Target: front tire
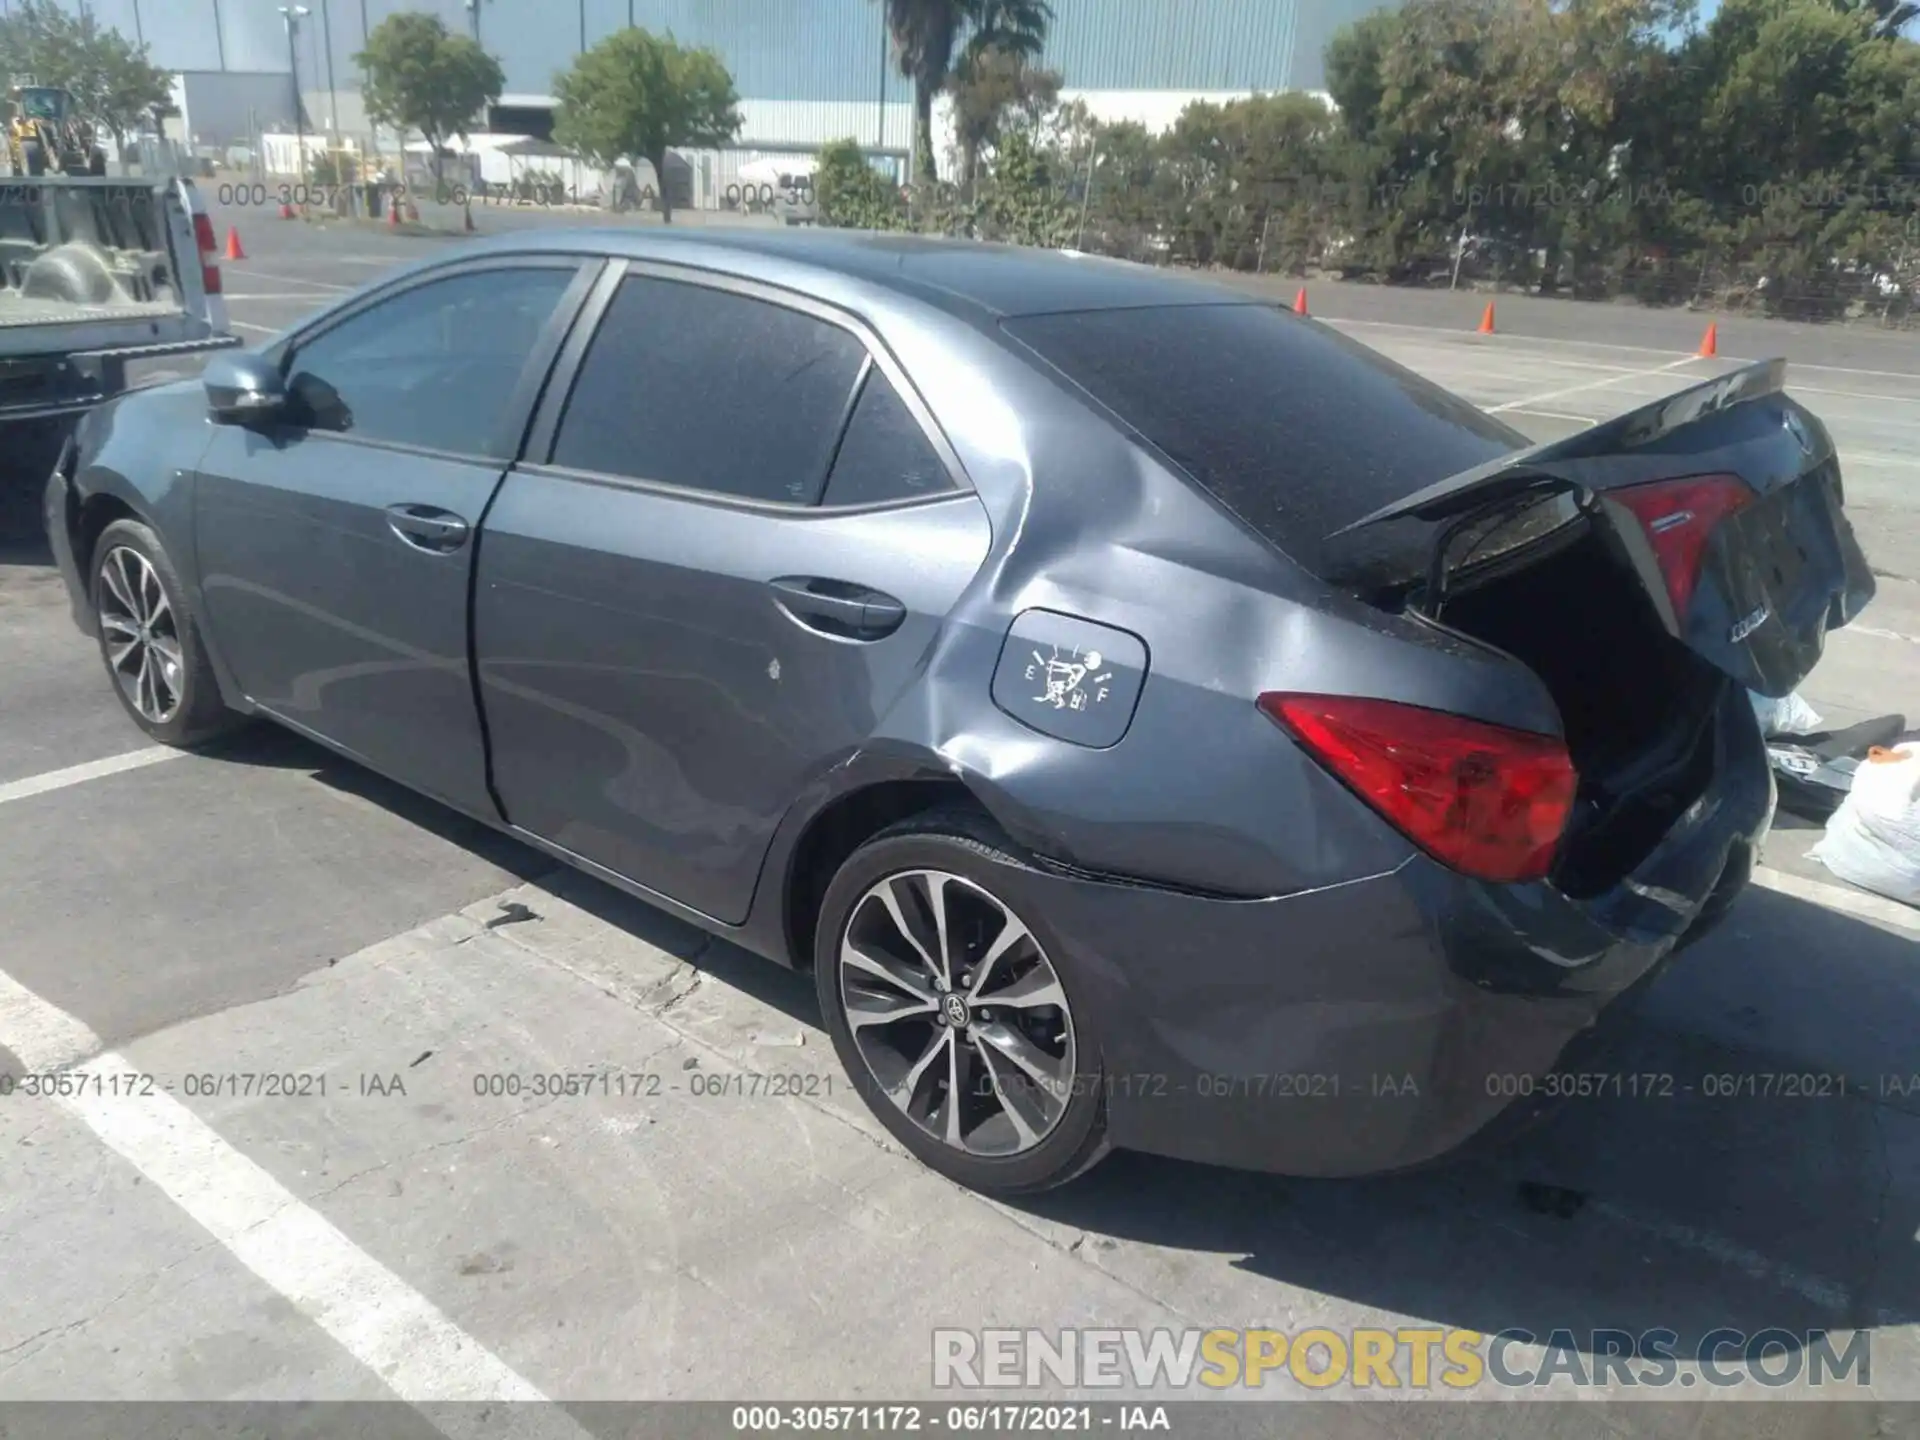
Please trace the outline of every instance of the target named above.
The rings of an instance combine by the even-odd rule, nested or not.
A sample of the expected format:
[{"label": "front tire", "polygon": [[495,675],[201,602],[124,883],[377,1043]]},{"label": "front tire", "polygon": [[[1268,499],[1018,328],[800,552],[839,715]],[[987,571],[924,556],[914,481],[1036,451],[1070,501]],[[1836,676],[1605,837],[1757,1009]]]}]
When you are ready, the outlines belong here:
[{"label": "front tire", "polygon": [[1107,1154],[1106,1115],[1097,1036],[1042,917],[1004,897],[1010,876],[1027,869],[984,815],[949,808],[907,820],[869,841],[847,860],[826,890],[815,942],[816,985],[826,1025],[842,1065],[876,1118],[924,1164],[971,1189],[1005,1195],[1045,1191],[1077,1177]]},{"label": "front tire", "polygon": [[244,719],[226,706],[178,576],[156,534],[142,522],[119,519],[104,529],[92,549],[90,586],[102,659],[119,700],[136,725],[157,743],[182,748],[201,746],[234,730]]}]

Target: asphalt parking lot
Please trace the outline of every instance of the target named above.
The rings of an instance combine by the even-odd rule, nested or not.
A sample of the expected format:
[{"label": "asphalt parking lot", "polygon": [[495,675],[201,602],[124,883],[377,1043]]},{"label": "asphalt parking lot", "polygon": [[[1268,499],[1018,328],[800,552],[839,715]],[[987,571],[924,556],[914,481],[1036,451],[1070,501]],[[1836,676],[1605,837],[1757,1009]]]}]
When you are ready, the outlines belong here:
[{"label": "asphalt parking lot", "polygon": [[[1848,889],[1804,857],[1815,832],[1782,821],[1760,885],[1651,992],[1616,1069],[1676,1077],[1660,1097],[1579,1099],[1507,1151],[1392,1181],[1299,1183],[1119,1155],[1067,1191],[1009,1206],[958,1191],[899,1152],[842,1086],[806,979],[778,971],[286,735],[253,732],[209,756],[155,752],[122,716],[18,505],[0,548],[0,1076],[86,1063],[88,1074],[155,1077],[167,1096],[0,1099],[0,1399],[326,1400],[951,1399],[932,1387],[936,1327],[1455,1327],[1678,1332],[1681,1348],[1716,1328],[1871,1334],[1872,1378],[1814,1405],[1588,1413],[1630,1433],[1858,1437],[1914,1433],[1920,1373],[1920,914]],[[1920,337],[1861,349],[1796,327],[1722,327],[1720,359],[1592,307],[1485,337],[1436,314],[1383,318],[1379,298],[1326,287],[1317,314],[1544,439],[1777,350],[1841,444],[1850,504],[1883,590],[1803,689],[1830,721],[1920,709]],[[217,214],[240,229],[251,258],[225,267],[234,323],[252,340],[444,241],[308,227],[258,210]],[[1340,1415],[1341,1434],[1585,1434],[1506,1405],[1417,1412],[1369,1404]],[[647,1097],[492,1095],[493,1078],[607,1070],[660,1078]],[[1656,1394],[1611,1380],[1586,1392],[1624,1405],[1709,1394],[1688,1372]],[[821,1076],[806,1096],[772,1098],[708,1076]],[[1813,1099],[1762,1093],[1780,1075],[1842,1077]],[[1719,1398],[1805,1400],[1838,1393],[1746,1383]],[[295,1095],[243,1094],[230,1076],[296,1076]],[[525,1433],[580,1433],[558,1411]]]}]

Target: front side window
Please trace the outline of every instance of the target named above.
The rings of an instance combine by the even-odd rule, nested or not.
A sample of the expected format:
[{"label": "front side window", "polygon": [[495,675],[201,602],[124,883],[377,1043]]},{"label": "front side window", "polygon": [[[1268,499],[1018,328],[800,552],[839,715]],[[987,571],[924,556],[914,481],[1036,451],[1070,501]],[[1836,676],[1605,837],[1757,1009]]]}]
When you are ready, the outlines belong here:
[{"label": "front side window", "polygon": [[286,381],[297,421],[310,428],[384,442],[497,459],[512,459],[519,437],[510,430],[512,399],[544,329],[575,274],[575,266],[486,269],[421,284],[357,314],[293,351]]},{"label": "front side window", "polygon": [[817,503],[866,351],[859,339],[841,327],[790,307],[697,284],[634,276],[623,281],[589,346],[558,429],[552,459],[559,466],[765,502],[806,505]]}]

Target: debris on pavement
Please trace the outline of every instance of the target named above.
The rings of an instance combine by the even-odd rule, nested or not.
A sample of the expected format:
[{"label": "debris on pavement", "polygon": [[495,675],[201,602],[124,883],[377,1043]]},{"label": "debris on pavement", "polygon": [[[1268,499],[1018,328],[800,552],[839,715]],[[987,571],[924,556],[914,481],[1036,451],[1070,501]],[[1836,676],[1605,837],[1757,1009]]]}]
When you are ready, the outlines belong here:
[{"label": "debris on pavement", "polygon": [[1874,747],[1858,767],[1846,797],[1827,823],[1825,835],[1808,853],[1839,878],[1880,895],[1920,907],[1920,744],[1908,743],[1891,749]]},{"label": "debris on pavement", "polygon": [[1820,731],[1823,722],[1819,713],[1795,691],[1779,700],[1749,691],[1749,698],[1764,733],[1768,738],[1808,735]]}]

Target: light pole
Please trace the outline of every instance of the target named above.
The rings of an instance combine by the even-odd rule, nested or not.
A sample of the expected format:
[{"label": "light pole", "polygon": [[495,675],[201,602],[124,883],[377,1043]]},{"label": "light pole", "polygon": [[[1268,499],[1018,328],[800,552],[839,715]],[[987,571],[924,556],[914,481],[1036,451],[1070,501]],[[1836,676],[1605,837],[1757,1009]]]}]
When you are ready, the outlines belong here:
[{"label": "light pole", "polygon": [[212,0],[212,5],[219,69],[224,73],[227,68],[227,63],[224,42],[224,33],[220,9],[220,0]]},{"label": "light pole", "polygon": [[136,33],[136,42],[141,48],[145,46],[143,26],[140,11],[139,0],[132,0],[132,9]]},{"label": "light pole", "polygon": [[294,104],[293,115],[298,155],[298,175],[303,181],[306,173],[301,95],[298,76],[296,35],[299,21],[311,13],[308,7],[301,5],[277,7],[284,19],[287,31],[289,62]]},{"label": "light pole", "polygon": [[[368,8],[368,0],[360,0],[360,16],[362,23],[362,47],[364,52],[369,45],[370,31]],[[372,151],[377,153],[379,147],[378,140],[378,128],[368,115],[367,120],[369,127],[369,142]],[[366,88],[366,78],[365,69],[363,64],[362,85],[363,115],[365,115],[364,97]],[[366,177],[364,173],[360,177],[363,181]]]},{"label": "light pole", "polygon": [[580,52],[584,53],[587,47],[587,24],[585,0],[580,0],[579,9]]},{"label": "light pole", "polygon": [[321,0],[322,36],[326,54],[326,72],[329,95],[329,128],[333,136],[333,144],[338,145],[337,89],[335,85],[333,52],[330,27],[330,9],[329,0]]}]

